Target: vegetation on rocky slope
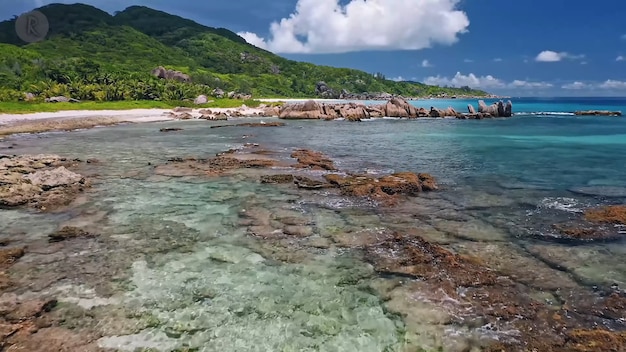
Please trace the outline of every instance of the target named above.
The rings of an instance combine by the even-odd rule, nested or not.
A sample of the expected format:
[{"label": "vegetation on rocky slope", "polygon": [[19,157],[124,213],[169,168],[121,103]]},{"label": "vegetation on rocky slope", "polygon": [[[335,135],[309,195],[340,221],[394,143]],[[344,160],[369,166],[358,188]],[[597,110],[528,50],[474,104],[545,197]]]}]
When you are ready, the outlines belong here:
[{"label": "vegetation on rocky slope", "polygon": [[[88,5],[78,4],[71,5],[53,4],[38,9],[50,20],[50,31],[45,41],[30,44],[22,43],[14,32],[15,19],[0,23],[0,68],[0,101],[24,100],[26,92],[33,94],[36,99],[62,95],[82,100],[105,101],[136,100],[164,100],[171,101],[191,99],[201,94],[210,95],[214,90],[233,91],[258,97],[338,97],[342,91],[351,93],[380,92],[405,96],[458,95],[470,95],[479,96],[487,93],[468,88],[441,88],[413,82],[396,82],[379,75],[351,69],[322,66],[289,60],[253,46],[228,29],[207,27],[183,18],[145,7],[133,6],[112,15]],[[150,74],[158,65],[190,75],[190,82],[160,79]]]}]

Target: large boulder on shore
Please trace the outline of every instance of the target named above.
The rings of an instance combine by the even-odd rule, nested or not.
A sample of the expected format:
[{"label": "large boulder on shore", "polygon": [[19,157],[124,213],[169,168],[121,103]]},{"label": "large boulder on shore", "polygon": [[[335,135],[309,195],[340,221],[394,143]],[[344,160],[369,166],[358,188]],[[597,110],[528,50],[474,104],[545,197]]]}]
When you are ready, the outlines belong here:
[{"label": "large boulder on shore", "polygon": [[310,100],[303,103],[293,104],[284,105],[279,114],[279,118],[284,119],[320,119],[325,117],[322,106],[318,102]]},{"label": "large boulder on shore", "polygon": [[[392,117],[410,117],[412,112],[414,112],[413,117],[416,117],[417,113],[414,107],[411,106],[405,99],[396,97],[397,98],[393,98],[386,103],[384,107],[385,116]],[[411,111],[411,107],[413,108]]]}]

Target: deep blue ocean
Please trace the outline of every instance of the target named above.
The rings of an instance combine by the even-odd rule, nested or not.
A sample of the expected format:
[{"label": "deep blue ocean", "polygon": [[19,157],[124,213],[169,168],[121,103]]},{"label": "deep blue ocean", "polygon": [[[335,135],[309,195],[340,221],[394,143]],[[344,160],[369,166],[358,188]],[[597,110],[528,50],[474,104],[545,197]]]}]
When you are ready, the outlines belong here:
[{"label": "deep blue ocean", "polygon": [[[98,181],[92,194],[73,214],[107,214],[99,218],[85,217],[81,219],[121,242],[119,256],[132,257],[130,292],[118,292],[112,306],[131,307],[158,317],[161,325],[136,333],[102,338],[99,345],[131,351],[131,347],[167,346],[164,350],[192,346],[224,351],[309,350],[373,351],[402,351],[403,330],[415,337],[411,344],[435,351],[461,335],[485,333],[428,323],[431,301],[419,301],[416,295],[389,308],[361,287],[342,278],[369,270],[360,258],[344,262],[345,250],[334,244],[360,240],[346,236],[382,228],[415,229],[425,238],[457,252],[478,256],[504,275],[515,276],[525,292],[554,303],[562,292],[591,292],[592,287],[626,286],[626,241],[573,244],[555,240],[552,224],[576,222],[586,208],[626,203],[626,117],[572,116],[575,110],[626,110],[626,98],[512,98],[514,117],[478,120],[436,119],[375,119],[359,123],[344,121],[286,121],[284,128],[209,128],[214,125],[241,121],[178,121],[105,127],[73,132],[10,137],[0,147],[13,144],[10,153],[55,153],[74,158],[98,158]],[[181,179],[150,175],[150,169],[172,157],[208,157],[245,143],[257,143],[266,148],[281,151],[286,159],[295,148],[309,148],[327,153],[344,171],[383,174],[396,171],[428,172],[437,179],[442,189],[416,198],[397,209],[374,208],[329,194],[263,185],[242,176],[226,179]],[[309,219],[315,236],[285,247],[272,247],[270,252],[260,240],[246,236],[246,229],[237,224],[243,208],[261,214],[296,213]],[[0,233],[26,232],[34,239],[74,215],[66,214],[32,214],[20,211],[0,211]],[[454,108],[465,113],[468,102],[476,106],[478,100],[428,100],[410,102],[419,107]],[[384,313],[388,310],[425,317],[412,325]],[[211,290],[214,304],[206,304],[189,298],[190,293]],[[308,335],[301,335],[302,327],[319,322],[321,327]],[[155,253],[149,251],[165,244],[185,248]],[[269,253],[281,253],[288,261],[266,262]],[[179,127],[185,130],[166,134],[159,132],[161,127]],[[90,282],[62,281],[57,286],[86,285]],[[173,328],[194,333],[165,336]],[[279,320],[261,318],[273,312],[281,312]],[[68,296],[60,299],[75,303],[76,299],[65,287]],[[381,279],[369,273],[372,285]],[[115,335],[111,327],[102,336]],[[285,254],[297,245],[298,253]],[[99,258],[95,248],[89,258]],[[275,119],[255,118],[267,122]]]}]

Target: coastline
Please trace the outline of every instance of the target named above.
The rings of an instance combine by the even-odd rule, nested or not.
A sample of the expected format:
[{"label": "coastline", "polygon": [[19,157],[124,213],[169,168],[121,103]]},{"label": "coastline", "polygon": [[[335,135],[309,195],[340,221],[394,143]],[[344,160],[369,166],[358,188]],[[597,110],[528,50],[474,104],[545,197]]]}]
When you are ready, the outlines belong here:
[{"label": "coastline", "polygon": [[[196,119],[202,116],[208,109],[175,108],[173,109],[139,109],[117,110],[72,110],[52,112],[44,112],[21,114],[0,114],[0,139],[9,135],[23,133],[39,133],[53,131],[66,131],[127,123],[140,123],[163,122],[190,119]],[[242,106],[238,108],[210,108],[212,115],[227,117],[231,115],[244,116],[253,116],[263,113],[263,108],[253,108]]]}]

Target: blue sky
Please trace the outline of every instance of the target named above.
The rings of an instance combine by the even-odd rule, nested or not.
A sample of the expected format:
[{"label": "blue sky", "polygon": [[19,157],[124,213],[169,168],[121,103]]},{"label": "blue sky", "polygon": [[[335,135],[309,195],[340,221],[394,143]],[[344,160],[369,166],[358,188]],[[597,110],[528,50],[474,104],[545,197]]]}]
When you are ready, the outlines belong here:
[{"label": "blue sky", "polygon": [[[626,22],[623,17],[626,12],[626,2],[615,0],[598,0],[593,3],[562,0],[534,0],[514,1],[492,0],[274,0],[270,1],[250,0],[204,2],[187,0],[83,0],[111,13],[131,5],[144,5],[192,19],[210,26],[225,27],[239,33],[250,42],[289,58],[321,64],[361,69],[370,72],[382,72],[389,78],[421,81],[441,85],[467,85],[499,94],[518,96],[626,96]],[[41,5],[53,2],[71,3],[75,1],[19,0],[1,0],[0,17],[8,18]]]}]

